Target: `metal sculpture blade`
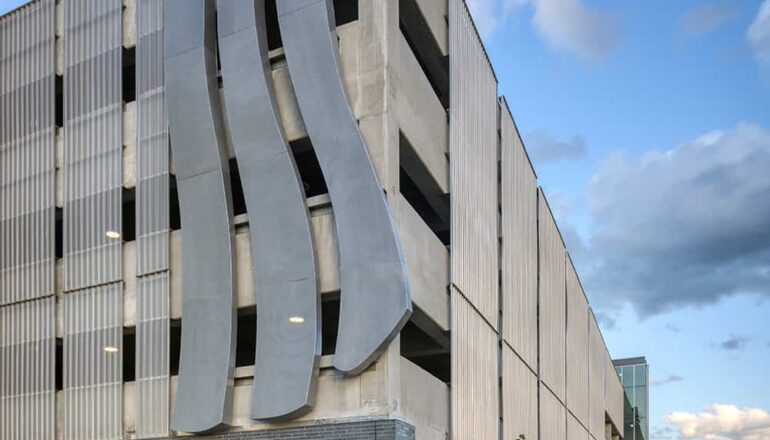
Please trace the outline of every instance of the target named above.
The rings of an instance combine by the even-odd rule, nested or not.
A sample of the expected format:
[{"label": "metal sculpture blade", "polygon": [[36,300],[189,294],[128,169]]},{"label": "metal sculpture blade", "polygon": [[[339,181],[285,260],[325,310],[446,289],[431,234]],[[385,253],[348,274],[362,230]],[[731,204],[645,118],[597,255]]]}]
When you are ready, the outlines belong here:
[{"label": "metal sculpture blade", "polygon": [[297,416],[313,408],[321,351],[321,304],[309,217],[304,190],[289,146],[284,136],[277,109],[268,54],[264,0],[218,0],[218,32],[227,120],[237,160],[248,213],[256,296],[257,320],[255,368],[251,399],[251,418],[265,420],[284,419]]},{"label": "metal sculpture blade", "polygon": [[214,0],[168,0],[165,18],[165,76],[169,126],[179,194],[183,249],[183,287],[181,356],[178,387],[172,417],[172,428],[179,431],[198,433],[214,431],[223,427],[230,418],[236,340],[234,275],[234,237],[228,161],[223,135],[217,83],[215,13]]},{"label": "metal sculpture blade", "polygon": [[291,78],[302,114],[328,187],[336,222],[340,254],[341,298],[339,327],[334,364],[337,369],[352,374],[361,372],[376,359],[409,318],[412,309],[411,298],[403,256],[393,219],[381,186],[345,94],[339,68],[336,32],[332,0],[282,0],[277,2],[278,19]]}]

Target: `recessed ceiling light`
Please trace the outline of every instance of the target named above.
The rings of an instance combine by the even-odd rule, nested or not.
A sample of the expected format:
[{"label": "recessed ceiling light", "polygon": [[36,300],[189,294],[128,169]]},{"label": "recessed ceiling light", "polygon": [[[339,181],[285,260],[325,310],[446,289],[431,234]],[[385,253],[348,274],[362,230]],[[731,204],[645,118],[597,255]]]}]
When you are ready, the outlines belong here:
[{"label": "recessed ceiling light", "polygon": [[105,233],[106,236],[111,239],[117,239],[121,237],[120,233],[115,231],[110,230]]},{"label": "recessed ceiling light", "polygon": [[299,316],[293,316],[289,318],[289,322],[293,323],[294,324],[299,324],[304,323],[305,319],[303,317]]},{"label": "recessed ceiling light", "polygon": [[110,346],[106,346],[105,345],[104,350],[106,353],[116,353],[119,351],[118,347]]}]

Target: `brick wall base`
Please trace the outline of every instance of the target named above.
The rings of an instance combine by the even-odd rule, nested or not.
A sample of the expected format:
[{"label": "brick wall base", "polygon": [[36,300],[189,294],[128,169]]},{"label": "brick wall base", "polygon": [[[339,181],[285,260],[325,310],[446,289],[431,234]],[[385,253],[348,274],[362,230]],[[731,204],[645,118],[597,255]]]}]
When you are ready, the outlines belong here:
[{"label": "brick wall base", "polygon": [[[413,426],[400,420],[384,419],[386,420],[374,420],[340,423],[332,423],[300,426],[289,428],[230,432],[213,435],[186,437],[192,439],[227,440],[279,440],[283,439],[300,440],[319,440],[323,439],[348,440],[415,440],[415,430]],[[179,439],[183,437],[170,437],[166,440]]]}]

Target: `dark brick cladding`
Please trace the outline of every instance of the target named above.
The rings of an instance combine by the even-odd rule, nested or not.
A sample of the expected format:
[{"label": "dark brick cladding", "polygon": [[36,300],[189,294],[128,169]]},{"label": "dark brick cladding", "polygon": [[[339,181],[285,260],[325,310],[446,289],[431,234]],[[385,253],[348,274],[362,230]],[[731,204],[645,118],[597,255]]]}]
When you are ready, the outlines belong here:
[{"label": "dark brick cladding", "polygon": [[168,440],[187,438],[191,439],[227,440],[309,440],[415,440],[415,428],[409,424],[399,420],[371,420],[354,422],[319,424],[279,429],[230,432],[215,435],[186,437],[169,437]]}]

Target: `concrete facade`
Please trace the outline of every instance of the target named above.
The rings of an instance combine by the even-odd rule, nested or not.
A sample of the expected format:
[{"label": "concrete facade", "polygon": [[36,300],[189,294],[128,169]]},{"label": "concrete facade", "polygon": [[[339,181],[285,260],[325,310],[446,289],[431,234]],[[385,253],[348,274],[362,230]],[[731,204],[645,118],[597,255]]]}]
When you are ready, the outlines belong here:
[{"label": "concrete facade", "polygon": [[[302,410],[279,419],[260,417],[255,405],[271,406],[264,389],[281,362],[266,376],[255,356],[261,314],[289,303],[264,296],[275,283],[266,279],[291,261],[260,271],[283,251],[263,224],[272,212],[259,212],[259,194],[249,193],[263,175],[247,166],[242,141],[249,141],[249,126],[234,130],[236,94],[226,89],[234,76],[232,52],[218,71],[207,48],[197,54],[209,63],[208,89],[166,65],[174,53],[164,51],[169,0],[104,0],[97,9],[90,0],[36,0],[0,18],[0,327],[0,439],[81,440],[171,438],[192,435],[172,429],[175,409],[187,417],[187,424],[216,425],[220,432],[199,437],[225,439],[299,438],[464,440],[602,438],[623,437],[623,394],[608,353],[505,99],[498,97],[497,79],[463,0],[328,1],[334,19],[326,33],[339,73],[330,64],[326,79],[338,80],[337,112],[351,118],[325,127],[324,111],[312,113],[314,90],[298,88],[300,77],[320,74],[296,61],[306,41],[280,40],[298,25],[280,21],[297,3],[256,2],[265,12],[264,82],[272,87],[272,116],[285,166],[296,165],[295,194],[305,195],[293,212],[305,212],[316,282],[305,289],[318,295],[318,341],[307,345],[311,354],[303,358],[312,377],[297,386]],[[342,169],[367,169],[368,192],[382,198],[375,218],[397,237],[386,263],[399,269],[376,274],[397,288],[373,291],[386,283],[367,279],[366,258],[383,262],[385,253],[358,252],[373,233],[340,218],[359,218],[344,190],[362,179],[333,182],[344,170],[333,170],[337,146],[321,137],[340,134],[342,123],[362,155]],[[185,367],[208,368],[205,350],[188,357],[197,340],[179,336],[194,325],[223,353],[216,355],[227,390],[215,399],[221,419],[205,423],[191,412],[202,396],[181,392]],[[192,284],[213,280],[212,264],[190,262],[227,239],[230,267],[220,267],[219,289],[233,304],[214,300],[236,333],[229,342],[211,333],[184,303],[194,299]],[[394,291],[403,295],[389,316],[364,308],[370,317],[360,321],[344,307],[356,290],[381,298]],[[194,142],[209,153],[216,184],[185,188],[185,178],[199,179],[202,156],[190,151]],[[177,120],[191,104],[203,116],[182,136],[173,132]],[[166,73],[201,94],[171,97]],[[385,328],[365,350],[355,350],[348,337],[373,334]],[[220,238],[209,240],[211,221],[191,222],[192,218],[219,220]],[[293,362],[277,342],[270,361]],[[112,37],[82,53],[103,31]],[[219,148],[201,139],[218,130]],[[360,229],[353,242],[340,243],[350,229]],[[216,1],[194,2],[217,11]],[[341,362],[343,350],[356,360]]]}]

